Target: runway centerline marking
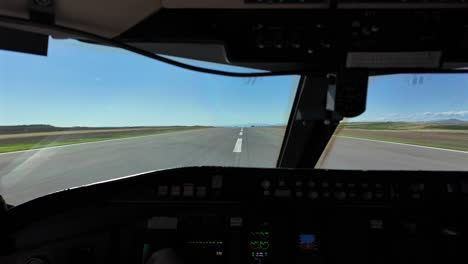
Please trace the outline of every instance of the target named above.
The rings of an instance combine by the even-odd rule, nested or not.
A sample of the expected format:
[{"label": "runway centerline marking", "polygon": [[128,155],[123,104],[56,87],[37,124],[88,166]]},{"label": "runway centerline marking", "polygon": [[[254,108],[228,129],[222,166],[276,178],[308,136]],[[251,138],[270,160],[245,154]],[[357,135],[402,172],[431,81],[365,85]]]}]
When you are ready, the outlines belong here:
[{"label": "runway centerline marking", "polygon": [[234,147],[233,152],[236,153],[240,153],[242,150],[242,138],[238,138]]}]

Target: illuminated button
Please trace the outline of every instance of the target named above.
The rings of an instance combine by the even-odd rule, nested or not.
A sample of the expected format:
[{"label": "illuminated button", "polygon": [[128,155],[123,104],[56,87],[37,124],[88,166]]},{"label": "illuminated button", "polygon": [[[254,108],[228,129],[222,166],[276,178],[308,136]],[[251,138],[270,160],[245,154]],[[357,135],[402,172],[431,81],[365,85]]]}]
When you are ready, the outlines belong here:
[{"label": "illuminated button", "polygon": [[296,187],[301,187],[303,185],[302,181],[296,181],[295,183]]},{"label": "illuminated button", "polygon": [[168,190],[169,190],[168,186],[164,185],[160,185],[162,186],[158,186],[157,191],[157,195],[160,197],[164,197],[168,195]]},{"label": "illuminated button", "polygon": [[175,186],[171,186],[170,195],[173,197],[177,197],[181,195],[181,190],[180,186],[173,185]]},{"label": "illuminated button", "polygon": [[330,193],[328,192],[323,192],[322,195],[324,198],[329,198],[330,197]]},{"label": "illuminated button", "polygon": [[207,196],[207,190],[206,186],[197,186],[196,189],[196,197],[201,198],[203,198]]},{"label": "illuminated button", "polygon": [[375,194],[375,197],[378,199],[382,199],[384,195],[383,193],[379,192]]},{"label": "illuminated button", "polygon": [[314,199],[318,198],[319,195],[318,192],[314,191],[310,191],[312,192],[309,192],[309,198]]}]

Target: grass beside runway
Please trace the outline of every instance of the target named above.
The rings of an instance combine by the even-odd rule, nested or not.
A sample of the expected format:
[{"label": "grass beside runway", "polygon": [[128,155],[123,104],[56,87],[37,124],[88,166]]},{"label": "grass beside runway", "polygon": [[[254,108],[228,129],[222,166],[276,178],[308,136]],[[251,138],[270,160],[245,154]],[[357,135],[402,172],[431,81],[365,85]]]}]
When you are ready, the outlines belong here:
[{"label": "grass beside runway", "polygon": [[468,151],[468,123],[458,123],[454,124],[446,123],[421,123],[399,122],[361,122],[357,123],[347,123],[339,126],[336,135],[358,138],[417,145],[456,150]]},{"label": "grass beside runway", "polygon": [[28,133],[26,137],[24,133],[12,134],[8,134],[8,137],[0,138],[0,153],[10,152],[34,149],[67,145],[102,141],[107,140],[127,138],[161,134],[200,129],[206,128],[204,127],[180,127],[176,128],[164,129],[159,128],[151,129],[137,129],[133,130],[129,129],[115,129],[115,131],[109,130],[109,129],[104,132],[96,132],[96,130],[81,130],[76,133],[69,131],[61,134],[56,132],[52,132]]}]

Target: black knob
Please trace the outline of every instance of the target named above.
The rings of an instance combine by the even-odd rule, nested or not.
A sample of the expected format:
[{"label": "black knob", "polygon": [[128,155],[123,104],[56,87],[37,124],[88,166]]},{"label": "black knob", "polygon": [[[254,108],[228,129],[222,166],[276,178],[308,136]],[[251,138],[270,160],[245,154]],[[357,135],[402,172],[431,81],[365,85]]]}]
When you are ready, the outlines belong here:
[{"label": "black knob", "polygon": [[346,199],[346,195],[347,196],[345,192],[341,191],[337,192],[336,191],[334,195],[337,200],[342,200]]},{"label": "black knob", "polygon": [[313,188],[313,187],[317,186],[316,185],[315,181],[311,180],[308,182],[308,186]]},{"label": "black knob", "polygon": [[309,192],[309,198],[312,199],[317,199],[319,195],[318,192],[314,191],[310,191],[312,192]]},{"label": "black knob", "polygon": [[266,190],[270,188],[271,184],[270,181],[266,180],[265,180],[261,182],[261,187]]}]

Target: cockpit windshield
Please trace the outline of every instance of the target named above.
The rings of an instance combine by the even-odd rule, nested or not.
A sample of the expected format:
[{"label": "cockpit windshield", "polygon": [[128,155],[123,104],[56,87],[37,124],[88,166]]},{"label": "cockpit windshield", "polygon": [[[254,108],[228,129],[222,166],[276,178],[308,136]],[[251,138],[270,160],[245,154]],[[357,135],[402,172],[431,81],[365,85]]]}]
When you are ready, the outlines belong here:
[{"label": "cockpit windshield", "polygon": [[[284,133],[300,76],[291,76],[256,78],[233,78],[193,72],[159,62],[119,49],[88,44],[73,40],[62,40],[50,39],[47,57],[4,51],[0,51],[0,192],[8,203],[16,205],[58,190],[149,171],[176,167],[208,165],[255,167],[275,167],[281,146]],[[253,70],[243,68],[186,60],[195,65],[241,72]]]}]

